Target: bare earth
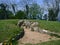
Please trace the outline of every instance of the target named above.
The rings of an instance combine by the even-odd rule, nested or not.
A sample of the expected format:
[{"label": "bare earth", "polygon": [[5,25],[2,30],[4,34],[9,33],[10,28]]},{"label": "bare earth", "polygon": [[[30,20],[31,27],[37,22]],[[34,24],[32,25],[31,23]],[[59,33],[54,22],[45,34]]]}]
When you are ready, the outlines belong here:
[{"label": "bare earth", "polygon": [[19,45],[29,43],[34,44],[42,42],[49,41],[52,37],[46,34],[38,33],[39,32],[30,31],[29,27],[28,29],[24,28],[25,34],[23,38],[19,40],[18,39],[18,43]]}]

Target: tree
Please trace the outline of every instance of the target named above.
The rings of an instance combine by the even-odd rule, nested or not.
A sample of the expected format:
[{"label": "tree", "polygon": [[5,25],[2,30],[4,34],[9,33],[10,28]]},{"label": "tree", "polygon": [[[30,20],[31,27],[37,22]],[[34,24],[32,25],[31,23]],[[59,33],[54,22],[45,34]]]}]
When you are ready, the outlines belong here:
[{"label": "tree", "polygon": [[[51,20],[55,21],[57,16],[58,16],[59,10],[59,8],[60,0],[49,0],[45,1],[47,3],[49,14],[49,20]],[[51,7],[51,5],[52,5],[52,6]]]},{"label": "tree", "polygon": [[24,12],[20,10],[20,11],[17,12],[15,16],[17,19],[26,19],[26,14]]},{"label": "tree", "polygon": [[7,10],[8,19],[14,19],[15,17],[11,11]]},{"label": "tree", "polygon": [[49,9],[49,16],[48,16],[50,21],[55,21],[56,19],[57,15],[55,15],[53,10],[51,9]]},{"label": "tree", "polygon": [[34,18],[36,18],[36,15],[40,15],[41,18],[42,14],[42,11],[40,7],[41,6],[36,3],[33,3],[30,7],[29,9],[30,13],[33,17]]},{"label": "tree", "polygon": [[35,1],[31,0],[20,0],[21,5],[23,6],[26,12],[26,18],[28,18],[29,10],[29,5]]},{"label": "tree", "polygon": [[[7,15],[7,19],[10,19],[14,17],[13,13],[11,11],[7,10],[6,11]],[[0,19],[5,19],[5,16],[3,12],[5,11],[1,9],[0,10]]]},{"label": "tree", "polygon": [[1,11],[2,15],[4,15],[4,18],[7,19],[7,11],[6,13],[7,4],[2,4],[4,3],[0,4],[0,5],[2,12]]},{"label": "tree", "polygon": [[12,8],[14,15],[16,12],[16,8],[18,4],[15,3],[15,0],[10,0],[10,7]]},{"label": "tree", "polygon": [[0,19],[4,19],[3,11],[4,10],[0,9]]},{"label": "tree", "polygon": [[45,21],[46,19],[47,21],[47,14],[46,14],[43,16]]},{"label": "tree", "polygon": [[1,4],[0,5],[1,9],[0,10],[0,19],[8,19],[12,17],[13,15],[13,13],[11,11],[7,10],[8,6],[8,5],[3,3]]}]

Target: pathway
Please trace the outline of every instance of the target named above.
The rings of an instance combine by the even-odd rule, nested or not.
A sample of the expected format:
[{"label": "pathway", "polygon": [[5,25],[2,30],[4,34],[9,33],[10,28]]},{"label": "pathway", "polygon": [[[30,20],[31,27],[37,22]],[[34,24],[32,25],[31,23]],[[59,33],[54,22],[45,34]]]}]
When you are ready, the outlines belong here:
[{"label": "pathway", "polygon": [[31,29],[27,28],[28,29],[24,28],[25,34],[23,38],[19,40],[18,39],[18,44],[20,45],[28,43],[34,44],[47,41],[51,39],[52,37],[46,34],[39,33],[34,31],[30,31],[30,30]]}]

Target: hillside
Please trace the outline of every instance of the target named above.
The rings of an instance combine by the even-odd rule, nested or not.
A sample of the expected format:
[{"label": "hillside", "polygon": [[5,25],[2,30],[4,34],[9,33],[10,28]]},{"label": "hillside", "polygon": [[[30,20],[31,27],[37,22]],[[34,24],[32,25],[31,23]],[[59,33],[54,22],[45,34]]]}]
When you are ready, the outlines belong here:
[{"label": "hillside", "polygon": [[39,26],[41,29],[45,29],[53,32],[57,32],[60,33],[60,22],[56,21],[51,21],[39,20],[33,20],[39,22]]},{"label": "hillside", "polygon": [[[52,27],[54,27],[55,25],[57,25],[57,27],[56,28],[58,28],[59,26],[58,26],[59,22],[55,22],[55,21],[53,22],[53,21],[43,21],[43,20],[30,20],[30,23],[29,24],[30,24],[30,26],[27,25],[27,28],[26,27],[24,27],[25,34],[24,37],[18,41],[19,43],[18,43],[19,45],[23,45],[27,43],[27,45],[30,45],[28,44],[29,43],[33,45],[36,44],[37,45],[36,43],[40,44],[39,43],[46,42],[46,41],[59,40],[60,38],[57,38],[55,36],[51,36],[49,34],[41,33],[41,32],[31,31],[31,29],[28,28],[34,23],[30,24],[31,23],[31,21],[35,23],[36,21],[39,22],[39,28],[42,28],[40,30],[46,29],[47,30],[46,28],[48,28],[49,30],[48,31],[55,32],[54,30],[55,28],[53,28],[53,30],[47,27],[50,27],[52,23],[53,25]],[[26,22],[26,25],[29,21]],[[58,30],[56,30],[57,32],[56,33],[58,33]],[[44,27],[46,25],[46,27]],[[47,23],[45,24],[45,23]],[[56,23],[54,24],[54,23]],[[47,25],[46,25],[47,24]],[[48,24],[49,24],[49,25]],[[47,25],[48,25],[48,26]],[[41,27],[42,26],[42,27]],[[51,31],[52,30],[52,31]],[[53,34],[52,35],[53,35]],[[55,35],[55,34],[54,35]]]},{"label": "hillside", "polygon": [[[19,40],[19,42],[13,42],[13,45],[17,45],[17,43],[19,44],[32,45],[32,44],[35,45],[50,45],[54,44],[52,45],[57,45],[58,44],[59,45],[60,43],[59,44],[60,40],[59,39],[57,40],[52,41],[52,39],[57,39],[55,37],[51,37],[50,35],[38,33],[39,32],[30,31],[30,29],[29,28],[25,29],[24,27],[25,34],[23,38]],[[10,20],[0,20],[0,42],[4,42],[8,40],[9,40],[14,37],[19,33],[21,32],[19,31],[23,30],[17,26],[17,24],[19,20],[17,19],[12,20],[14,19]],[[39,25],[39,28],[47,30],[53,32],[60,33],[60,22],[55,21],[51,21],[37,20],[29,20],[33,22],[38,22],[39,23],[38,27]],[[50,40],[51,40],[51,41],[50,42]],[[46,43],[46,41],[47,41],[47,42]],[[38,44],[36,44],[36,43],[37,43]],[[52,44],[50,44],[50,43],[51,43]]]},{"label": "hillside", "polygon": [[19,33],[20,33],[21,30],[17,25],[18,20],[0,20],[0,43],[3,42],[4,42],[8,41],[14,37]]}]

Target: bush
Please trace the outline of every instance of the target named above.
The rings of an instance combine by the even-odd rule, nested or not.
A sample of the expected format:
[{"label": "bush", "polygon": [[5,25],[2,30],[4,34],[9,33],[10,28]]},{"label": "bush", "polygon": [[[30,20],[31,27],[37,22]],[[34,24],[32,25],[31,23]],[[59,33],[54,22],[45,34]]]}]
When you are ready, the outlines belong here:
[{"label": "bush", "polygon": [[15,16],[17,19],[25,19],[26,17],[25,13],[24,12],[20,10],[20,11],[17,12]]}]

